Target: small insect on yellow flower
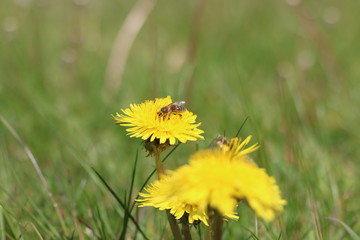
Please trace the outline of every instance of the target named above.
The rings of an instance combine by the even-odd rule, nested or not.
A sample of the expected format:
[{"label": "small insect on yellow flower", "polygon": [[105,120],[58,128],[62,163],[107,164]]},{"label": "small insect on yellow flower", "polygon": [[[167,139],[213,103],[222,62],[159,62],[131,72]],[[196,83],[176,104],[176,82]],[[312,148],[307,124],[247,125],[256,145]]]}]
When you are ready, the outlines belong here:
[{"label": "small insect on yellow flower", "polygon": [[200,220],[207,225],[208,215],[208,208],[213,209],[219,212],[223,216],[232,219],[237,219],[236,209],[240,200],[244,200],[255,212],[260,217],[268,221],[273,220],[277,213],[281,212],[286,201],[281,199],[279,187],[276,184],[275,179],[269,176],[265,171],[249,161],[246,154],[257,149],[257,144],[245,149],[244,147],[248,142],[249,138],[242,142],[238,139],[229,141],[229,150],[226,151],[222,148],[214,148],[197,152],[189,159],[189,164],[181,167],[174,171],[170,171],[167,176],[160,180],[156,181],[145,188],[148,193],[140,193],[141,199],[138,199],[140,207],[147,206],[153,206],[161,210],[168,209],[179,220],[186,212],[189,216],[188,222],[192,223],[196,220]]},{"label": "small insect on yellow flower", "polygon": [[215,138],[212,142],[210,146],[210,148],[215,149],[219,149],[225,152],[229,152],[231,156],[231,158],[235,158],[245,160],[251,160],[247,155],[255,151],[260,147],[257,143],[252,145],[252,146],[245,148],[245,147],[250,141],[252,137],[253,136],[248,136],[247,138],[242,141],[241,139],[236,137],[231,139],[229,142],[226,138],[226,137],[219,135],[219,136]]},{"label": "small insect on yellow flower", "polygon": [[140,104],[131,104],[130,108],[122,109],[122,114],[117,112],[115,116],[113,116],[115,123],[123,126],[130,127],[127,129],[129,137],[136,137],[151,141],[157,140],[161,144],[167,143],[171,145],[175,145],[177,140],[183,143],[189,141],[193,141],[204,138],[200,135],[204,132],[197,128],[202,123],[195,123],[197,116],[195,115],[184,107],[185,102],[181,101],[173,103],[169,95],[167,98],[158,98],[153,101],[151,99]]}]

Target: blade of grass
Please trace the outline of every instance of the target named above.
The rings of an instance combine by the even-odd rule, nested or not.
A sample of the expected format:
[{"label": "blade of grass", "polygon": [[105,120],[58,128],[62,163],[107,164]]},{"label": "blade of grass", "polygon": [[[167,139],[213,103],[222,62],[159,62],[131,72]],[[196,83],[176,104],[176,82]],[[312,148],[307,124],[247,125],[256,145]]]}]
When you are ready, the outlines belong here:
[{"label": "blade of grass", "polygon": [[[136,240],[138,235],[138,231],[136,230],[133,235],[132,239],[135,240]],[[139,214],[138,208],[135,213],[136,217],[136,219],[139,219],[139,215],[138,212]]]},{"label": "blade of grass", "polygon": [[360,236],[355,233],[347,224],[342,221],[338,219],[333,217],[328,217],[330,218],[326,218],[331,221],[336,222],[342,225],[351,237],[352,239],[356,240],[360,240]]},{"label": "blade of grass", "polygon": [[[66,140],[65,136],[58,130],[55,125],[44,116],[42,115],[40,111],[37,110],[38,114],[39,114],[43,117],[44,121],[46,121],[51,128],[52,130],[63,143],[68,150],[72,153],[75,158],[85,170],[89,175],[91,178],[99,188],[105,191],[109,190],[108,186],[107,186],[101,178],[99,178],[99,174],[86,162],[81,153],[75,146],[71,144],[71,142]],[[121,211],[120,207],[119,209],[116,209],[116,213]],[[130,219],[135,223],[136,226],[136,223],[132,217],[132,215]],[[81,221],[79,221],[83,224],[85,223]],[[91,227],[87,226],[88,227],[91,229]],[[143,231],[142,234],[144,234]]]},{"label": "blade of grass", "polygon": [[73,230],[71,237],[68,239],[73,240],[75,235],[75,230]]},{"label": "blade of grass", "polygon": [[107,238],[106,234],[105,227],[102,217],[100,213],[98,205],[97,204],[96,209],[97,213],[99,222],[100,222],[99,230],[100,234],[102,237],[102,239],[106,240]]},{"label": "blade of grass", "polygon": [[33,223],[34,222],[30,222],[30,224],[34,230],[40,240],[44,240],[44,239],[41,234],[37,228]]},{"label": "blade of grass", "polygon": [[88,216],[85,218],[77,217],[79,221],[79,222],[85,229],[84,233],[85,233],[87,237],[90,237],[90,239],[100,239],[100,236],[97,231],[98,230],[97,225],[97,220],[95,215],[94,215],[92,206],[95,206],[96,204],[97,203],[92,203],[91,200],[87,194],[85,194],[85,199],[84,204],[86,204],[88,211]]},{"label": "blade of grass", "polygon": [[[106,191],[107,187],[98,175],[91,166],[87,163],[82,154],[73,144],[72,145],[70,140],[69,142],[66,138],[51,121],[38,110],[36,109],[37,113],[43,117],[44,121],[46,121],[51,129],[62,142],[67,149],[72,153],[74,157],[89,175],[91,178],[99,188],[105,191]],[[120,209],[116,209],[117,212]]]},{"label": "blade of grass", "polygon": [[134,182],[135,178],[136,171],[138,159],[138,151],[137,149],[135,160],[133,169],[132,173],[131,182],[129,193],[128,201],[127,206],[130,206],[132,193],[133,191]]},{"label": "blade of grass", "polygon": [[240,227],[242,228],[249,232],[250,234],[250,235],[249,239],[250,237],[254,239],[259,240],[259,238],[254,234],[256,233],[254,233],[249,229],[243,226]]},{"label": "blade of grass", "polygon": [[127,227],[129,216],[127,213],[128,213],[128,207],[129,206],[126,201],[126,190],[124,194],[124,199],[125,207],[127,210],[127,211],[125,211],[123,222],[123,226],[121,234],[119,238],[119,240],[125,240],[126,233],[127,229]]},{"label": "blade of grass", "polygon": [[2,115],[0,115],[0,119],[5,126],[23,148],[26,154],[30,160],[36,171],[47,193],[47,194],[55,209],[63,230],[65,234],[67,233],[67,229],[60,209],[60,206],[57,201],[56,201],[47,181],[42,172],[35,158],[30,149],[24,141],[18,134],[15,130],[6,120]]},{"label": "blade of grass", "polygon": [[249,117],[247,116],[243,122],[241,126],[237,132],[235,136],[235,137],[239,137],[237,136],[241,133],[240,132],[247,121]]},{"label": "blade of grass", "polygon": [[[45,233],[49,236],[57,236],[55,237],[59,239],[61,238],[60,234],[55,228],[53,225],[49,224],[50,220],[45,217],[43,210],[38,207],[33,201],[31,197],[28,197],[27,200],[30,204],[33,209],[33,211],[31,211],[23,207],[27,204],[21,203],[20,203],[15,199],[12,200],[12,203],[15,204],[16,208],[21,209],[36,223],[38,227],[40,227],[43,232],[41,233],[47,232]],[[16,174],[12,175],[14,176],[17,186],[20,186],[20,188],[24,188],[21,182]],[[4,193],[11,198],[11,194],[7,192],[7,191],[0,186],[0,191]],[[15,218],[15,214],[12,214],[9,210],[4,207],[3,208],[7,213]]]},{"label": "blade of grass", "polygon": [[0,205],[0,239],[5,239],[5,232],[4,217],[3,212],[2,205]]},{"label": "blade of grass", "polygon": [[[63,143],[68,150],[72,153],[75,158],[86,171],[94,182],[96,183],[99,188],[105,191],[109,189],[108,188],[104,182],[94,170],[84,159],[82,155],[78,149],[73,145],[72,145],[70,141],[67,141],[63,134],[58,130],[55,125],[44,116],[42,115],[41,111],[37,110],[38,114],[42,116],[44,120],[45,121],[46,121],[51,128],[52,130]],[[132,215],[130,219],[135,223],[136,226],[136,223],[132,217]],[[117,212],[120,212],[120,209],[116,209]],[[84,221],[79,221],[83,224],[84,224]],[[144,234],[143,231],[142,234]]]},{"label": "blade of grass", "polygon": [[281,237],[281,233],[282,234],[280,231],[280,235],[276,235],[274,232],[272,227],[270,226],[272,225],[269,225],[265,224],[264,227],[265,228],[267,233],[271,235],[271,239],[279,239],[279,237]]},{"label": "blade of grass", "polygon": [[[129,192],[128,202],[127,202],[126,206],[128,209],[128,211],[125,211],[125,214],[123,223],[123,227],[122,232],[120,238],[121,240],[125,239],[127,229],[128,229],[127,225],[128,225],[129,216],[128,216],[127,212],[131,212],[132,211],[128,208],[131,204],[131,198],[133,190],[134,183],[136,172],[137,165],[138,159],[138,151],[137,149],[135,160],[133,169],[131,178],[131,182]],[[126,202],[126,197],[125,200]]]},{"label": "blade of grass", "polygon": [[73,218],[74,226],[78,235],[78,239],[80,240],[84,240],[85,239],[83,233],[83,232],[80,225],[79,220],[77,219],[75,214],[73,214]]},{"label": "blade of grass", "polygon": [[[110,237],[108,236],[114,236],[114,233],[109,221],[109,220],[111,221],[112,219],[109,219],[109,217],[105,208],[104,205],[98,205],[99,207],[100,212],[104,226],[105,232],[106,233],[108,238]],[[120,217],[120,212],[119,215]]]},{"label": "blade of grass", "polygon": [[[3,215],[4,217],[4,233],[6,233],[7,237],[11,237],[13,239],[17,239],[16,235],[17,235],[12,224],[11,223],[11,222],[9,218],[7,215]],[[6,239],[5,237],[4,239]]]},{"label": "blade of grass", "polygon": [[123,201],[119,198],[115,192],[100,174],[93,168],[92,169],[98,177],[106,187],[108,190],[120,205],[124,210],[128,215],[129,213],[129,217],[135,225],[136,227],[145,239],[148,239],[145,234],[140,227],[137,222],[126,207],[126,206]]},{"label": "blade of grass", "polygon": [[197,233],[197,234],[199,238],[197,239],[203,239],[201,228],[200,224],[199,226],[198,224]]},{"label": "blade of grass", "polygon": [[[0,229],[0,239],[20,239],[16,237],[15,238],[16,232],[14,229],[13,224],[11,224],[10,219],[14,219],[16,222],[16,215],[13,213],[12,213],[1,204],[3,203],[0,203],[1,215],[0,213],[2,219],[1,220],[2,223],[0,224],[2,225]],[[18,227],[23,228],[25,227],[22,225],[17,222]],[[5,235],[6,237],[6,238],[4,237]]]},{"label": "blade of grass", "polygon": [[19,240],[17,239],[16,239],[11,236],[7,234],[6,233],[6,238],[3,239],[10,240]]}]

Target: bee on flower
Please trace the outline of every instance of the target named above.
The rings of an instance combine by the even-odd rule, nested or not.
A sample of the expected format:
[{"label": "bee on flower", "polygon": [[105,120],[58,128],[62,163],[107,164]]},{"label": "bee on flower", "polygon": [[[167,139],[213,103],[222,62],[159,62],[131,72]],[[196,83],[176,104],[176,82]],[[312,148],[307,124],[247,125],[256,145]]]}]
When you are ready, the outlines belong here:
[{"label": "bee on flower", "polygon": [[199,139],[203,139],[202,130],[198,129],[201,123],[196,123],[197,116],[185,108],[185,102],[183,101],[173,102],[170,96],[163,98],[157,98],[154,100],[149,100],[139,104],[131,104],[130,108],[122,109],[122,113],[116,113],[113,117],[116,124],[127,127],[126,131],[130,137],[136,137],[144,140],[144,145],[151,156],[165,150],[170,146],[175,145],[177,141],[184,143],[188,141],[195,141]]},{"label": "bee on flower", "polygon": [[176,101],[178,102],[171,103],[166,106],[162,107],[158,113],[158,116],[161,117],[169,119],[170,117],[170,115],[176,114],[180,114],[181,117],[181,113],[187,110],[184,105],[185,105],[185,101]]}]

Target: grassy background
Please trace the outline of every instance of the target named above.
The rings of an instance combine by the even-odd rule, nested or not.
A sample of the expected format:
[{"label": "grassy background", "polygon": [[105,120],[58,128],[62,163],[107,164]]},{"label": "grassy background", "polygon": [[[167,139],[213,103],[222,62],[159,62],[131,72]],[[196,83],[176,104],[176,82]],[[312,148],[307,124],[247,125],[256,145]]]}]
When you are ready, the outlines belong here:
[{"label": "grassy background", "polygon": [[[216,135],[226,132],[229,137],[234,136],[246,117],[250,117],[240,134],[243,138],[249,134],[263,147],[252,157],[277,179],[284,197],[288,202],[284,213],[272,223],[259,222],[257,233],[258,239],[351,239],[351,231],[360,233],[360,189],[359,185],[360,133],[359,121],[360,117],[360,53],[356,50],[360,40],[359,1],[308,1],[294,0],[265,2],[257,1],[158,1],[132,45],[119,88],[110,86],[111,91],[104,89],[107,65],[117,33],[134,5],[133,1],[68,0],[64,1],[28,0],[1,0],[0,8],[0,113],[15,129],[34,155],[59,206],[60,216],[55,211],[44,187],[23,148],[4,125],[0,123],[0,239],[71,239],[113,239],[121,235],[124,211],[89,168],[94,167],[122,198],[128,195],[133,165],[138,150],[138,167],[134,185],[133,198],[155,165],[151,159],[147,159],[138,139],[129,139],[125,134],[124,128],[114,125],[110,115],[132,103],[169,95],[176,100],[186,100],[188,108],[197,115],[204,131],[205,141],[181,145],[171,156],[166,166],[172,168],[185,163],[188,156],[197,148],[205,148]],[[256,231],[254,214],[244,206],[239,208],[240,221],[226,223],[225,239],[251,239]],[[169,237],[165,214],[149,208],[138,211],[139,223],[150,239],[160,239],[160,232]],[[130,240],[135,233],[135,225],[130,222],[127,229]]]}]

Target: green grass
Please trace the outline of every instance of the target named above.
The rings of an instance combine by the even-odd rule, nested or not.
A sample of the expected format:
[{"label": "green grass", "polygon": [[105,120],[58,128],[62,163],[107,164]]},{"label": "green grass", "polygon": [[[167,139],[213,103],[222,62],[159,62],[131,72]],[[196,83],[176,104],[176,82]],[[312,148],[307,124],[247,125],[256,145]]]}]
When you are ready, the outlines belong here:
[{"label": "green grass", "polygon": [[[245,119],[249,118],[239,135],[244,137],[250,134],[261,144],[261,149],[251,156],[277,180],[287,203],[284,213],[272,223],[259,222],[256,236],[254,214],[246,207],[239,207],[240,220],[225,223],[224,239],[360,239],[360,188],[358,182],[360,158],[360,93],[360,55],[357,49],[360,38],[359,1],[304,1],[293,7],[284,1],[262,2],[229,0],[224,2],[206,1],[204,9],[196,9],[197,4],[190,1],[157,1],[154,9],[136,38],[130,51],[120,87],[114,96],[103,91],[108,61],[114,40],[121,25],[133,6],[132,1],[18,1],[2,0],[0,10],[0,113],[15,130],[33,154],[58,205],[58,213],[36,171],[21,145],[4,125],[0,122],[0,239],[119,239],[125,226],[128,238],[143,238],[120,204],[92,169],[99,173],[118,198],[129,206],[154,167],[153,159],[146,158],[139,139],[128,139],[124,128],[113,124],[111,115],[132,103],[169,95],[176,100],[186,100],[188,108],[197,115],[206,140],[182,145],[167,160],[166,167],[173,169],[186,162],[188,156],[198,148],[206,148],[213,137],[225,132],[228,137],[234,136]],[[132,213],[149,240],[170,237],[165,213],[150,208],[134,209]],[[138,160],[132,193],[130,189],[137,151]],[[194,57],[186,58],[189,46],[195,46]],[[195,240],[198,231],[204,233],[204,229],[191,229]]]}]

